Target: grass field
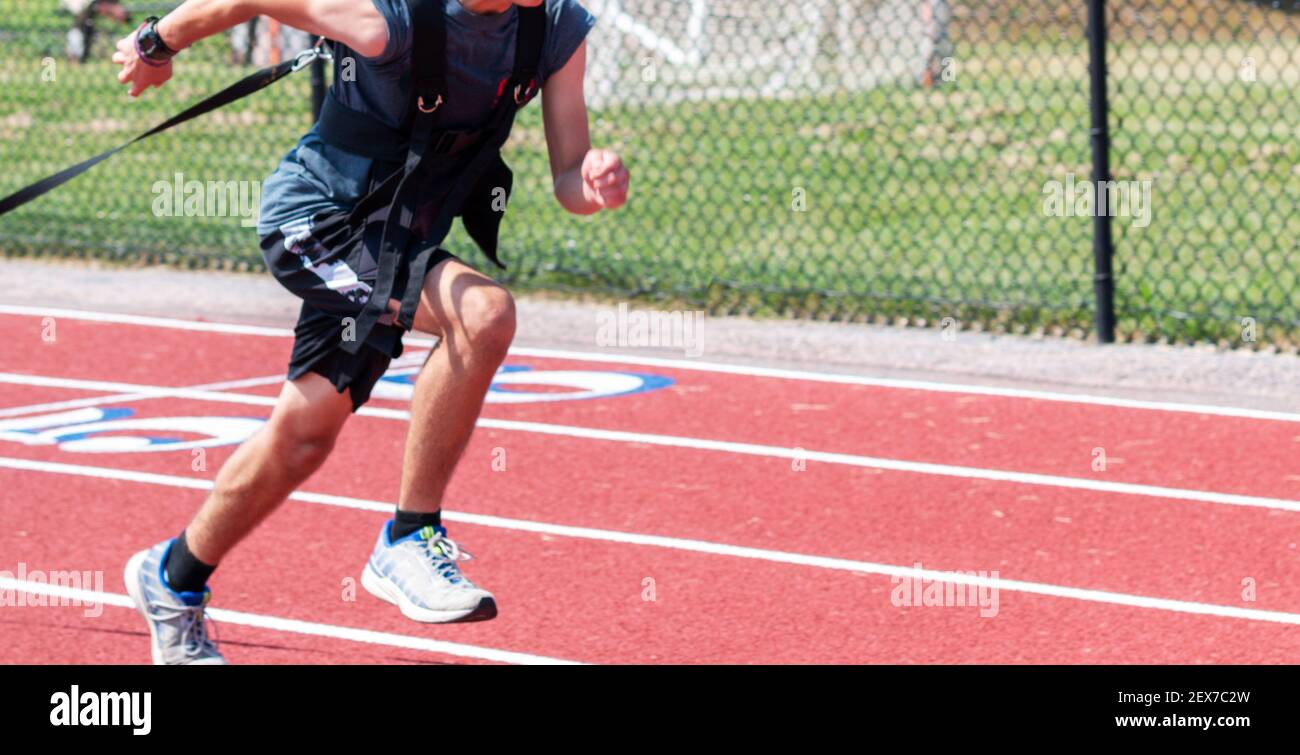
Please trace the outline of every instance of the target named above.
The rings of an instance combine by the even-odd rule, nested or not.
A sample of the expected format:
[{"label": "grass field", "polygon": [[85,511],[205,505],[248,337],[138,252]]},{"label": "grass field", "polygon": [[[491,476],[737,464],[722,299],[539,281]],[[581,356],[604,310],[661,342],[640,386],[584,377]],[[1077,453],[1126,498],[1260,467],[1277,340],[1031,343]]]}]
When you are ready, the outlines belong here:
[{"label": "grass field", "polygon": [[[955,80],[930,89],[900,85],[832,96],[627,107],[593,113],[593,138],[624,153],[633,173],[633,199],[623,211],[586,218],[567,217],[551,198],[538,107],[524,112],[508,152],[517,180],[502,253],[515,285],[653,297],[720,311],[855,319],[957,320],[964,325],[1017,331],[1089,329],[1092,315],[1092,219],[1044,214],[1046,182],[1088,179],[1090,167],[1086,46],[1082,36],[999,36],[990,29],[988,43],[956,33]],[[1261,343],[1300,344],[1300,314],[1293,257],[1300,234],[1297,66],[1296,16],[1281,16],[1291,43],[1253,46],[1228,35],[1219,40],[1141,42],[1120,36],[1111,55],[1114,178],[1151,182],[1152,222],[1144,229],[1115,217],[1120,328],[1124,337],[1239,342],[1242,317],[1256,319]],[[299,74],[252,98],[131,149],[0,222],[0,244],[7,253],[65,253],[199,265],[260,266],[255,233],[234,218],[155,217],[154,183],[174,179],[260,181],[309,124],[307,75]],[[57,53],[58,36],[29,34],[0,55],[0,195],[117,143],[246,72],[224,63],[221,43],[210,39],[188,56],[167,88],[130,104],[107,63],[55,64],[52,82],[40,57]],[[477,260],[467,241],[457,234],[450,247]],[[1240,75],[1246,58],[1254,65],[1254,81]],[[0,0],[2,15],[16,0]]]}]

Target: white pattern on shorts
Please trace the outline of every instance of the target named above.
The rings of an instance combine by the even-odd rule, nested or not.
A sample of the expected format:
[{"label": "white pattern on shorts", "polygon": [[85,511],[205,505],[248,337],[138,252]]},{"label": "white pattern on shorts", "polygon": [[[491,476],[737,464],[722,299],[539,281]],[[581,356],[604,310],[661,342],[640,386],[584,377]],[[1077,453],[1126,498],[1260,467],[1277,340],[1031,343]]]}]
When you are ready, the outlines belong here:
[{"label": "white pattern on shorts", "polygon": [[320,278],[330,290],[336,291],[354,303],[363,304],[367,301],[372,290],[371,286],[360,280],[356,272],[345,261],[323,262],[319,259],[326,251],[319,241],[312,236],[309,220],[301,219],[281,226],[285,249],[299,256],[305,269],[308,269]]}]

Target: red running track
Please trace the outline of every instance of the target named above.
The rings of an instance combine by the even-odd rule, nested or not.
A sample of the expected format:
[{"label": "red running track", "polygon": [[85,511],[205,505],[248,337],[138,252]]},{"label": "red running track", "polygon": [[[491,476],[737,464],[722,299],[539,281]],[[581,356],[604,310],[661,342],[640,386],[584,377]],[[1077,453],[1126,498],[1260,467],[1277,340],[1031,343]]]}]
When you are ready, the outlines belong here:
[{"label": "red running track", "polygon": [[[379,399],[349,423],[331,461],[302,488],[335,504],[292,500],[224,563],[213,583],[218,608],[245,613],[221,622],[221,640],[232,662],[511,662],[554,659],[606,663],[674,662],[1093,663],[1293,662],[1300,640],[1298,477],[1291,469],[1300,426],[1293,422],[735,374],[568,358],[510,357],[507,367],[543,373],[627,371],[672,380],[665,388],[603,398],[489,405],[448,495],[452,533],[476,556],[469,573],[497,593],[503,612],[494,622],[460,626],[413,625],[353,584],[395,491],[404,431],[401,400]],[[191,450],[97,453],[27,442],[11,433],[0,438],[0,571],[71,570],[103,574],[93,589],[121,596],[120,566],[132,552],[180,530],[233,445],[206,449],[200,465]],[[56,318],[57,339],[45,341],[40,316],[0,315],[6,351],[0,363],[0,423],[51,412],[50,403],[103,398],[96,410],[131,410],[130,418],[267,416],[275,382],[189,397],[122,397],[133,386],[182,387],[278,375],[288,356],[289,338]],[[88,617],[82,607],[0,607],[0,662],[144,662],[148,656],[144,628],[130,610],[110,604]],[[980,573],[997,606],[896,606],[897,573],[918,564],[931,571]],[[1097,482],[1178,488],[1181,494],[1116,492]],[[921,471],[890,467],[896,461],[936,465]],[[166,431],[130,431],[140,436],[198,437]],[[1093,469],[1096,448],[1106,450],[1106,470]],[[1001,479],[1006,472],[1043,475],[1028,481]],[[1214,493],[1254,497],[1225,504]],[[749,445],[699,448],[701,440]]]}]

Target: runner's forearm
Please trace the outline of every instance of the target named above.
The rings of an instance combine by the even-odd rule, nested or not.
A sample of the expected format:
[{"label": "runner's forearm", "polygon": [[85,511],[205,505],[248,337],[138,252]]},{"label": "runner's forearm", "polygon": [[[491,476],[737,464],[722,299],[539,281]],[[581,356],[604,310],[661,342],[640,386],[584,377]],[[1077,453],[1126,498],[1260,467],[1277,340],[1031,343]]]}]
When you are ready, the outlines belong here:
[{"label": "runner's forearm", "polygon": [[225,31],[235,26],[248,21],[258,14],[245,3],[238,0],[188,0],[160,20],[157,28],[159,34],[168,47],[177,51],[182,50],[202,39]]},{"label": "runner's forearm", "polygon": [[587,199],[583,189],[583,179],[581,173],[581,164],[559,175],[554,181],[554,194],[561,205],[570,213],[580,215],[592,214],[602,209],[599,205]]},{"label": "runner's forearm", "polygon": [[364,55],[373,56],[381,53],[387,40],[387,25],[372,3],[365,0],[188,0],[159,21],[158,31],[165,43],[174,50],[181,50],[204,38],[218,34],[262,14],[292,27],[340,41]]}]

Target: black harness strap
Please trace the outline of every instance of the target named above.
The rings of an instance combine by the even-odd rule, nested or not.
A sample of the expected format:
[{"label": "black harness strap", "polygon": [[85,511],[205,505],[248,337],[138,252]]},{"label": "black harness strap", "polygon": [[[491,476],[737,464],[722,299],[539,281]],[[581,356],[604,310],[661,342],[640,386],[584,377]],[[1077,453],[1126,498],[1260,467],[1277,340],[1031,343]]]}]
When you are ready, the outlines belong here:
[{"label": "black harness strap", "polygon": [[[377,276],[364,309],[356,319],[353,340],[344,340],[342,348],[349,353],[357,353],[374,326],[385,313],[413,233],[416,194],[421,185],[420,170],[428,154],[429,139],[446,94],[446,22],[443,0],[407,0],[413,28],[412,51],[412,104],[415,109],[403,167],[392,195],[379,246]],[[363,200],[351,213],[353,219],[365,218],[358,214],[362,204],[372,204]],[[408,275],[408,286],[420,287],[420,280]],[[399,323],[409,330],[411,319],[399,316]]]},{"label": "black harness strap", "polygon": [[322,140],[329,144],[363,156],[388,162],[399,162],[406,156],[405,143],[408,132],[402,128],[389,126],[372,117],[348,107],[339,102],[332,88],[326,91],[317,127]]},{"label": "black harness strap", "polygon": [[[318,132],[323,141],[332,146],[385,163],[403,163],[407,152],[406,144],[410,131],[410,125],[392,127],[369,114],[355,110],[341,103],[331,89],[326,93],[318,124]],[[433,145],[438,154],[455,154],[475,144],[482,135],[481,129],[460,131],[441,131],[439,140]]]},{"label": "black harness strap", "polygon": [[[7,213],[37,198],[72,179],[133,144],[245,97],[268,86],[289,73],[303,67],[310,57],[301,55],[293,59],[260,70],[224,89],[206,98],[119,146],[102,153],[24,187],[0,200],[0,215]],[[313,48],[314,54],[319,54],[318,48]]]},{"label": "black harness strap", "polygon": [[[539,65],[541,60],[545,39],[546,23],[545,4],[533,7],[517,6],[519,13],[513,76],[515,102],[517,107],[522,107],[536,95],[538,90]],[[498,98],[503,93],[498,92]]]},{"label": "black harness strap", "polygon": [[[545,39],[546,19],[544,5],[529,8],[517,6],[516,51],[512,75],[500,84],[497,100],[477,146],[465,152],[472,153],[458,173],[454,184],[441,200],[432,221],[423,228],[423,246],[408,260],[427,159],[446,152],[430,144],[436,134],[447,135],[434,130],[440,105],[446,99],[445,21],[443,0],[408,0],[415,30],[412,48],[413,115],[407,155],[401,172],[390,177],[355,206],[349,221],[360,222],[391,196],[379,248],[378,273],[365,307],[355,322],[354,339],[342,343],[343,350],[356,354],[377,322],[385,314],[397,280],[405,265],[406,280],[397,321],[405,329],[412,327],[429,259],[449,230],[452,223],[489,169],[496,165],[504,183],[510,182],[509,171],[500,160],[500,150],[510,133],[516,113],[538,93],[538,66]],[[489,254],[495,259],[495,237]]]},{"label": "black harness strap", "polygon": [[411,102],[420,113],[434,116],[448,94],[446,53],[447,45],[445,8],[443,0],[408,0],[414,33],[411,52],[411,74],[413,97]]}]

